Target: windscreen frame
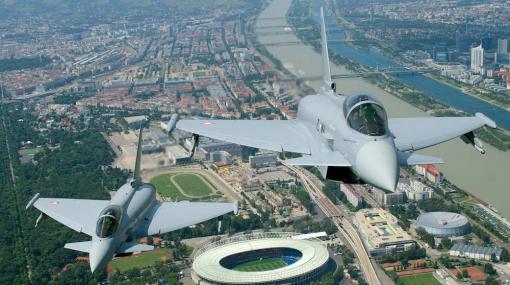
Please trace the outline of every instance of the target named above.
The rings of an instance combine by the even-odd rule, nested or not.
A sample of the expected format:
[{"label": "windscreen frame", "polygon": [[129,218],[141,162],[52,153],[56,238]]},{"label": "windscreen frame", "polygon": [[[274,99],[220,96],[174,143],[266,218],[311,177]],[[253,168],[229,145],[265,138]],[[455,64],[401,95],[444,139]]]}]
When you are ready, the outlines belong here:
[{"label": "windscreen frame", "polygon": [[[96,223],[96,235],[100,238],[108,238],[114,235],[118,231],[122,218],[123,214],[122,207],[115,205],[110,205],[103,210],[99,216]],[[105,219],[113,223],[109,225],[105,229]]]},{"label": "windscreen frame", "polygon": [[[386,112],[382,105],[367,95],[359,95],[359,100],[355,103],[345,112],[344,112],[347,125],[353,130],[361,134],[374,137],[389,135],[388,120]],[[365,122],[360,121],[365,119],[369,116],[371,117],[372,121],[365,120]],[[357,114],[357,121],[352,117]],[[356,97],[349,101],[358,99]],[[346,103],[343,108],[348,107]],[[368,112],[373,112],[373,114],[369,114]],[[367,107],[372,107],[368,109]]]}]

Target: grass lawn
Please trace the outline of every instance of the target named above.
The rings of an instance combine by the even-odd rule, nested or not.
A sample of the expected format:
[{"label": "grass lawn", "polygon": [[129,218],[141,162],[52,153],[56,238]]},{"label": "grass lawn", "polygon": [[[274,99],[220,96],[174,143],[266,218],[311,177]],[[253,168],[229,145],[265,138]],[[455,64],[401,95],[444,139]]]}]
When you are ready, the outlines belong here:
[{"label": "grass lawn", "polygon": [[426,273],[424,274],[423,274],[407,276],[400,277],[400,278],[403,282],[406,285],[441,285],[441,283],[434,277],[432,273]]},{"label": "grass lawn", "polygon": [[181,188],[187,194],[190,196],[206,196],[214,193],[216,189],[206,180],[203,176],[195,174],[176,174],[174,180]]},{"label": "grass lawn", "polygon": [[19,154],[23,156],[32,155],[34,155],[41,151],[41,148],[30,148],[28,149],[23,149],[19,150]]},{"label": "grass lawn", "polygon": [[[217,194],[215,188],[206,178],[199,174],[183,173],[166,173],[152,178],[150,182],[155,185],[157,191],[162,197],[169,198],[172,200],[185,200],[200,199],[210,197],[221,197],[221,193]],[[183,195],[172,181],[172,177],[184,192]]]},{"label": "grass lawn", "polygon": [[244,263],[238,265],[231,269],[234,270],[239,271],[250,272],[267,271],[276,269],[281,268],[286,266],[285,262],[279,258],[264,258],[266,259],[257,260]]},{"label": "grass lawn", "polygon": [[162,197],[169,198],[172,200],[188,200],[190,199],[186,196],[182,195],[181,193],[170,180],[171,174],[164,174],[155,177],[151,179],[150,183],[151,183],[155,186],[157,191]]},{"label": "grass lawn", "polygon": [[152,251],[145,252],[127,257],[118,258],[110,262],[109,266],[110,265],[112,269],[121,271],[121,272],[135,268],[142,268],[147,267],[153,265],[158,261],[171,258],[172,249],[160,248],[160,249],[156,249]]}]

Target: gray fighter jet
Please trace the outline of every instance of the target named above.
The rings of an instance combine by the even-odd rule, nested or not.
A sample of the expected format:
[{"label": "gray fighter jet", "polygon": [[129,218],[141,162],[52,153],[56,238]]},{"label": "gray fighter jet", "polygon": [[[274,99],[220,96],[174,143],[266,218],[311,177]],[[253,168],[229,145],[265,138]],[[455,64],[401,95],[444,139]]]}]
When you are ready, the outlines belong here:
[{"label": "gray fighter jet", "polygon": [[181,120],[176,123],[177,128],[194,134],[196,147],[199,135],[261,149],[299,153],[302,157],[284,160],[284,163],[291,165],[317,166],[324,178],[353,183],[357,182],[368,183],[385,190],[394,191],[398,182],[400,166],[444,162],[439,158],[421,155],[412,152],[447,141],[460,136],[467,143],[471,143],[479,152],[484,153],[481,141],[475,137],[472,131],[483,126],[496,128],[496,124],[491,119],[480,113],[472,117],[433,117],[388,119],[383,105],[375,98],[366,94],[358,94],[345,97],[336,94],[335,84],[331,79],[324,16],[321,8],[321,31],[323,78],[324,84],[319,94],[307,96],[300,101],[296,118],[291,120]]},{"label": "gray fighter jet", "polygon": [[65,244],[65,248],[88,253],[91,271],[102,268],[117,254],[125,254],[153,250],[154,246],[132,242],[138,238],[157,234],[161,234],[189,226],[232,212],[237,213],[237,203],[189,202],[160,202],[156,200],[155,195],[156,191],[154,185],[143,182],[140,176],[140,168],[142,136],[142,129],[140,129],[134,175],[131,181],[120,187],[111,200],[60,199],[56,198],[39,198],[39,194],[35,195],[27,205],[27,209],[33,206],[42,212],[36,223],[36,227],[44,215],[48,216],[76,231],[84,233],[92,237],[92,240]]}]

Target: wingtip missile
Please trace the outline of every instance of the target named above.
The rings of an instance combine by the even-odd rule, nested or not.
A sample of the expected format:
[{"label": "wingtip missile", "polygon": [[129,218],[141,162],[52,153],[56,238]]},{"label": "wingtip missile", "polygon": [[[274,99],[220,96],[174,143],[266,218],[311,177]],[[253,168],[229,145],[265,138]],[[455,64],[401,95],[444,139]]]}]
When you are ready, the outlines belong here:
[{"label": "wingtip missile", "polygon": [[169,134],[171,134],[175,128],[177,123],[179,119],[179,115],[177,114],[173,114],[168,122],[166,126],[166,129]]},{"label": "wingtip missile", "polygon": [[483,143],[479,138],[475,136],[474,131],[473,133],[472,131],[465,134],[460,137],[462,141],[463,141],[467,144],[471,144],[475,149],[483,155],[486,154],[486,151],[484,147]]},{"label": "wingtip missile", "polygon": [[40,193],[36,193],[38,194],[35,194],[33,198],[28,202],[26,206],[26,210],[27,210],[33,206],[35,202],[39,199],[40,195]]}]

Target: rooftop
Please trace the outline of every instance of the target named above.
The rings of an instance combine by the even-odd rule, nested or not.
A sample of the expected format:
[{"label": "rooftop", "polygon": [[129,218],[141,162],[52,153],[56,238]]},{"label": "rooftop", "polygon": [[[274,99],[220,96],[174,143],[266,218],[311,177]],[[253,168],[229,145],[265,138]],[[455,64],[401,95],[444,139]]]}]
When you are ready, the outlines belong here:
[{"label": "rooftop", "polygon": [[[329,254],[325,246],[321,244],[320,240],[314,239],[309,239],[303,240],[291,239],[296,233],[263,233],[249,235],[235,236],[225,240],[221,240],[205,246],[197,250],[192,267],[195,272],[201,277],[205,279],[228,284],[236,284],[241,280],[245,283],[253,282],[254,283],[268,282],[296,277],[307,273],[326,264],[329,259]],[[290,248],[298,250],[302,253],[302,257],[294,263],[285,267],[268,271],[246,272],[236,271],[228,269],[222,266],[219,261],[226,257],[239,253],[268,248]]]},{"label": "rooftop", "polygon": [[386,245],[407,243],[414,242],[409,234],[402,229],[398,224],[397,218],[381,208],[373,208],[369,209],[363,209],[359,211],[355,215],[358,226],[360,229],[364,238],[368,245],[374,248],[379,248]]},{"label": "rooftop", "polygon": [[435,228],[455,228],[463,226],[468,223],[468,219],[464,216],[460,214],[451,212],[429,212],[420,215],[417,219],[417,224],[423,226]]}]

